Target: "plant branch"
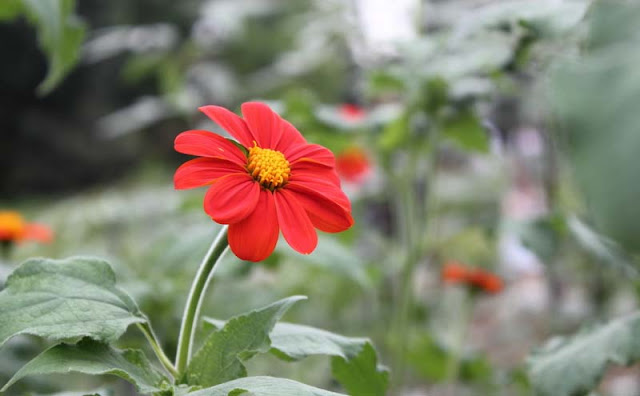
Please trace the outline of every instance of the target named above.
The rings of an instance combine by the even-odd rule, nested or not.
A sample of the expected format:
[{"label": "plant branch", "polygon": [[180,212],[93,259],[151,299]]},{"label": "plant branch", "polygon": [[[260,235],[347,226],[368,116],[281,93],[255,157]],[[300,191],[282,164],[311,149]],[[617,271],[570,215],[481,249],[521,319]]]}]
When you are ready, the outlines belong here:
[{"label": "plant branch", "polygon": [[166,355],[163,350],[158,340],[149,323],[145,322],[146,323],[137,323],[138,327],[144,335],[149,342],[155,354],[162,365],[174,378],[177,377],[177,372],[170,360]]},{"label": "plant branch", "polygon": [[214,271],[214,268],[218,261],[222,258],[228,247],[227,233],[228,227],[224,225],[213,242],[202,262],[192,284],[185,308],[182,320],[178,342],[178,347],[176,355],[176,368],[178,375],[182,376],[185,371],[192,354],[192,350],[195,331],[193,331],[199,315],[204,295]]}]

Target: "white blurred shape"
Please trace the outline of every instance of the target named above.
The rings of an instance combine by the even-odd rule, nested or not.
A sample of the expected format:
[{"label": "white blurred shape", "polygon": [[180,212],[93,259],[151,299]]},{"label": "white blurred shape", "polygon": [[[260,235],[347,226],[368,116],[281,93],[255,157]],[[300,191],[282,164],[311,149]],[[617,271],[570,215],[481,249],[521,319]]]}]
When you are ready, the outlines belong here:
[{"label": "white blurred shape", "polygon": [[409,41],[416,39],[418,35],[417,29],[418,21],[416,17],[416,13],[419,9],[419,3],[415,0],[397,0],[393,1],[381,0],[355,0],[357,9],[357,19],[367,47],[371,51],[389,54],[395,53],[395,48],[398,43]]},{"label": "white blurred shape", "polygon": [[114,138],[143,128],[157,121],[168,117],[175,113],[172,109],[162,98],[146,96],[139,99],[133,104],[105,116],[98,120],[98,125],[101,136],[107,138]]},{"label": "white blurred shape", "polygon": [[173,25],[160,23],[156,24],[143,26],[116,26],[97,30],[89,40],[84,44],[82,56],[84,61],[88,63],[95,63],[124,52],[142,53],[146,52],[167,50],[174,46],[178,40],[178,31]]}]

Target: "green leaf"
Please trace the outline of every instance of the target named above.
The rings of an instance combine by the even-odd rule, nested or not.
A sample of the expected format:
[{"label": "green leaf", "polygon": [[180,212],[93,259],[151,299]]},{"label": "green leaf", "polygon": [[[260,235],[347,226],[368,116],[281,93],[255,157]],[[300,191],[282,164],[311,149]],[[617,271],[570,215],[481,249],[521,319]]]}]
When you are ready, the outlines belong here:
[{"label": "green leaf", "polygon": [[275,251],[299,261],[313,266],[327,270],[333,273],[340,274],[358,283],[361,287],[366,288],[371,287],[371,281],[366,271],[366,266],[363,260],[350,249],[340,242],[334,237],[323,235],[319,235],[319,241],[316,249],[311,254],[301,255],[296,252],[284,244],[278,244]]},{"label": "green leaf", "polygon": [[[377,389],[376,393],[367,393],[373,395],[379,394],[384,396],[387,382],[386,377],[386,369],[377,367],[375,351],[369,340],[365,338],[347,337],[309,326],[281,322],[274,326],[269,335],[271,342],[271,353],[280,358],[289,361],[299,360],[314,355],[327,355],[340,359],[332,361],[335,371],[337,363],[339,369],[347,376],[357,373],[357,379],[347,378],[343,384],[349,389],[346,385],[360,381],[373,384]],[[206,322],[219,328],[225,325],[224,321],[206,318]],[[364,392],[368,392],[373,388],[362,388]],[[361,388],[354,387],[349,390],[356,390]],[[365,394],[365,393],[353,393],[354,395]]]},{"label": "green leaf", "polygon": [[169,386],[168,379],[154,369],[141,350],[119,350],[99,342],[86,338],[75,345],[59,344],[43,352],[28,363],[14,375],[11,379],[0,391],[4,392],[8,387],[26,376],[48,374],[64,374],[72,372],[94,375],[102,375],[106,374],[118,376],[135,385],[138,390],[143,393],[151,393],[161,391]]},{"label": "green leaf", "polygon": [[20,0],[3,0],[0,4],[0,21],[7,20],[14,18],[18,16],[22,10],[22,5]]},{"label": "green leaf", "polygon": [[283,359],[290,360],[299,360],[314,355],[322,355],[337,356],[346,359],[350,359],[356,356],[369,341],[367,338],[355,338],[347,337],[316,328],[297,324],[287,323],[277,323],[274,327],[270,334],[272,352]]},{"label": "green leaf", "polygon": [[109,264],[101,259],[85,257],[74,257],[62,260],[40,258],[30,259],[21,264],[7,279],[6,288],[0,292],[0,347],[11,337],[20,334],[29,334],[44,337],[56,341],[88,337],[108,343],[117,340],[130,324],[146,322],[146,319],[134,302],[127,294],[115,286],[115,276]]},{"label": "green leaf", "polygon": [[245,377],[247,373],[242,361],[247,360],[257,353],[264,353],[269,351],[271,344],[269,334],[276,323],[293,304],[307,297],[301,296],[293,296],[278,301],[267,306],[233,318],[226,323],[223,328],[210,334],[199,351],[195,355],[189,364],[186,374],[187,382],[191,385],[212,386],[241,377]]},{"label": "green leaf", "polygon": [[287,379],[264,376],[257,376],[238,379],[209,388],[194,392],[188,394],[191,396],[236,396],[240,395],[269,396],[340,396],[340,394],[324,390]]},{"label": "green leaf", "polygon": [[628,255],[619,245],[612,240],[598,233],[576,217],[572,216],[568,218],[567,223],[571,234],[580,246],[588,253],[600,262],[611,266],[619,270],[629,277],[637,278],[639,274],[637,269],[633,263],[633,258]]},{"label": "green leaf", "polygon": [[38,86],[38,93],[42,95],[47,94],[57,86],[78,60],[80,49],[85,33],[85,26],[73,13],[75,6],[75,0],[22,0],[25,11],[30,21],[37,27],[40,46],[47,56],[49,61],[49,69],[44,81]]},{"label": "green leaf", "polygon": [[640,6],[637,2],[602,1],[594,3],[588,15],[591,21],[590,50],[580,58],[563,62],[556,67],[550,81],[550,104],[566,136],[571,162],[577,183],[584,194],[596,229],[619,242],[626,250],[640,252],[640,207],[637,203],[640,196],[640,185],[637,181],[637,156],[640,139],[638,128],[640,117],[637,106],[640,101],[640,54],[637,50],[640,40],[640,28],[637,20],[640,15]]},{"label": "green leaf", "polygon": [[529,377],[534,388],[541,396],[573,396],[584,395],[596,387],[609,363],[621,365],[630,365],[640,360],[640,311],[631,315],[620,318],[598,327],[582,331],[572,337],[560,337],[550,340],[547,344],[528,359],[528,365]]},{"label": "green leaf", "polygon": [[444,123],[443,130],[443,135],[454,142],[460,147],[466,150],[471,150],[483,152],[487,152],[489,148],[489,139],[488,135],[475,115],[470,112],[464,111]]},{"label": "green leaf", "polygon": [[332,371],[333,375],[345,388],[351,396],[385,396],[388,385],[388,370],[382,367],[378,367],[376,353],[373,347],[370,343],[366,343],[358,355],[353,358],[348,360],[341,357],[332,357]]}]

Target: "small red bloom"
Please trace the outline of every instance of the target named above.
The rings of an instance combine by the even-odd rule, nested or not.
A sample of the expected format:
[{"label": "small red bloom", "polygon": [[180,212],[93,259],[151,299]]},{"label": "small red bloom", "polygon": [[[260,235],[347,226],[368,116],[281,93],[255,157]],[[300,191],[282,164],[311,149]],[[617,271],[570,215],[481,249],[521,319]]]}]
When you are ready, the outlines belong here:
[{"label": "small red bloom", "polygon": [[494,274],[490,272],[478,269],[471,271],[469,278],[469,283],[489,293],[494,294],[500,292],[503,288],[503,283],[501,278]]},{"label": "small red bloom", "polygon": [[242,105],[243,118],[219,106],[204,106],[199,109],[233,136],[246,151],[219,135],[203,130],[192,130],[181,133],[176,137],[175,148],[178,152],[198,156],[179,167],[174,176],[175,189],[185,189],[209,185],[204,201],[204,210],[216,223],[229,224],[228,239],[231,250],[240,258],[249,261],[261,261],[268,257],[275,248],[280,230],[291,247],[300,253],[307,254],[313,251],[318,243],[316,229],[327,232],[340,232],[352,227],[351,204],[341,189],[339,179],[335,171],[335,158],[329,150],[321,146],[307,142],[296,128],[262,103],[249,102]]},{"label": "small red bloom", "polygon": [[19,242],[28,240],[32,240],[44,243],[50,243],[53,239],[53,233],[51,229],[41,224],[33,223],[27,223],[19,213],[14,211],[0,211],[0,241]]},{"label": "small red bloom", "polygon": [[444,266],[442,272],[442,280],[446,283],[459,283],[466,282],[468,279],[469,272],[468,268],[455,261],[448,261]]},{"label": "small red bloom", "polygon": [[351,121],[358,121],[363,120],[366,114],[363,108],[357,105],[348,103],[340,106],[339,111],[340,115],[346,120]]},{"label": "small red bloom", "polygon": [[355,146],[348,148],[339,154],[336,158],[336,170],[339,176],[345,181],[353,183],[361,183],[371,171],[371,165],[368,157],[366,153],[362,148]]},{"label": "small red bloom", "polygon": [[450,261],[444,264],[442,272],[442,278],[445,283],[461,283],[470,285],[489,293],[494,294],[500,292],[503,288],[503,282],[501,278],[490,272],[480,269],[469,268],[455,261]]}]

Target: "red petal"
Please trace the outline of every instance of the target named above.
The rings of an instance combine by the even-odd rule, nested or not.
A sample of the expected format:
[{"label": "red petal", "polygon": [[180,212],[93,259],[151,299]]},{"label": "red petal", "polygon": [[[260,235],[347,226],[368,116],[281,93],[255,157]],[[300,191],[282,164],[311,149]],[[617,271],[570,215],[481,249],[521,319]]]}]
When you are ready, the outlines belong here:
[{"label": "red petal", "polygon": [[300,253],[307,254],[311,253],[315,248],[317,244],[317,234],[312,223],[303,206],[296,198],[293,193],[284,189],[280,189],[275,192],[275,203],[279,225],[285,239],[293,249]]},{"label": "red petal", "polygon": [[300,160],[291,166],[291,173],[290,178],[296,180],[296,176],[302,179],[318,179],[327,180],[339,187],[341,183],[338,174],[334,169],[317,163],[312,161]]},{"label": "red petal", "polygon": [[249,148],[253,146],[253,142],[254,138],[244,120],[234,113],[220,106],[209,105],[200,107],[199,110],[202,112],[228,132],[244,146]]},{"label": "red petal", "polygon": [[25,227],[21,236],[21,239],[28,240],[33,240],[45,243],[50,243],[53,239],[53,234],[52,230],[48,227],[44,225],[35,223],[30,223],[25,225]]},{"label": "red petal", "polygon": [[302,135],[292,124],[285,120],[281,118],[282,124],[282,136],[275,149],[281,152],[290,151],[295,147],[301,145],[306,145],[307,143]]},{"label": "red petal", "polygon": [[330,180],[320,177],[316,174],[298,172],[290,177],[287,187],[297,185],[320,194],[342,206],[346,211],[351,211],[351,204],[345,193],[341,190],[339,186],[335,184]]},{"label": "red petal", "polygon": [[224,176],[235,173],[247,173],[243,167],[224,159],[214,158],[197,158],[186,162],[177,169],[174,175],[174,185],[175,189],[186,189],[204,186],[212,183],[217,179]]},{"label": "red petal", "polygon": [[204,210],[215,221],[222,224],[229,224],[239,222],[248,216],[255,208],[259,198],[260,186],[246,173],[241,174],[232,174],[218,179],[206,193],[204,201]]},{"label": "red petal", "polygon": [[243,152],[231,142],[223,137],[212,132],[201,130],[192,130],[183,132],[176,137],[174,145],[176,151],[186,154],[214,158],[223,158],[243,166],[246,164],[247,160]]},{"label": "red petal", "polygon": [[283,152],[288,161],[292,164],[299,160],[303,159],[324,165],[330,167],[335,167],[335,158],[332,152],[325,147],[315,144],[307,144],[303,145],[299,145],[291,146],[289,150]]},{"label": "red petal", "polygon": [[350,228],[354,222],[350,212],[340,205],[325,196],[303,186],[289,183],[285,188],[289,190],[302,205],[306,211],[313,225],[322,231],[333,233],[344,231]]},{"label": "red petal", "polygon": [[280,116],[271,110],[266,104],[258,102],[248,102],[242,104],[241,108],[243,116],[256,141],[260,147],[274,149],[282,136],[281,120]]},{"label": "red petal", "polygon": [[259,194],[259,200],[253,212],[243,220],[229,226],[228,239],[230,247],[234,254],[241,259],[256,262],[266,259],[273,251],[277,243],[279,234],[278,222],[273,194],[269,191],[265,190],[261,190]]}]

